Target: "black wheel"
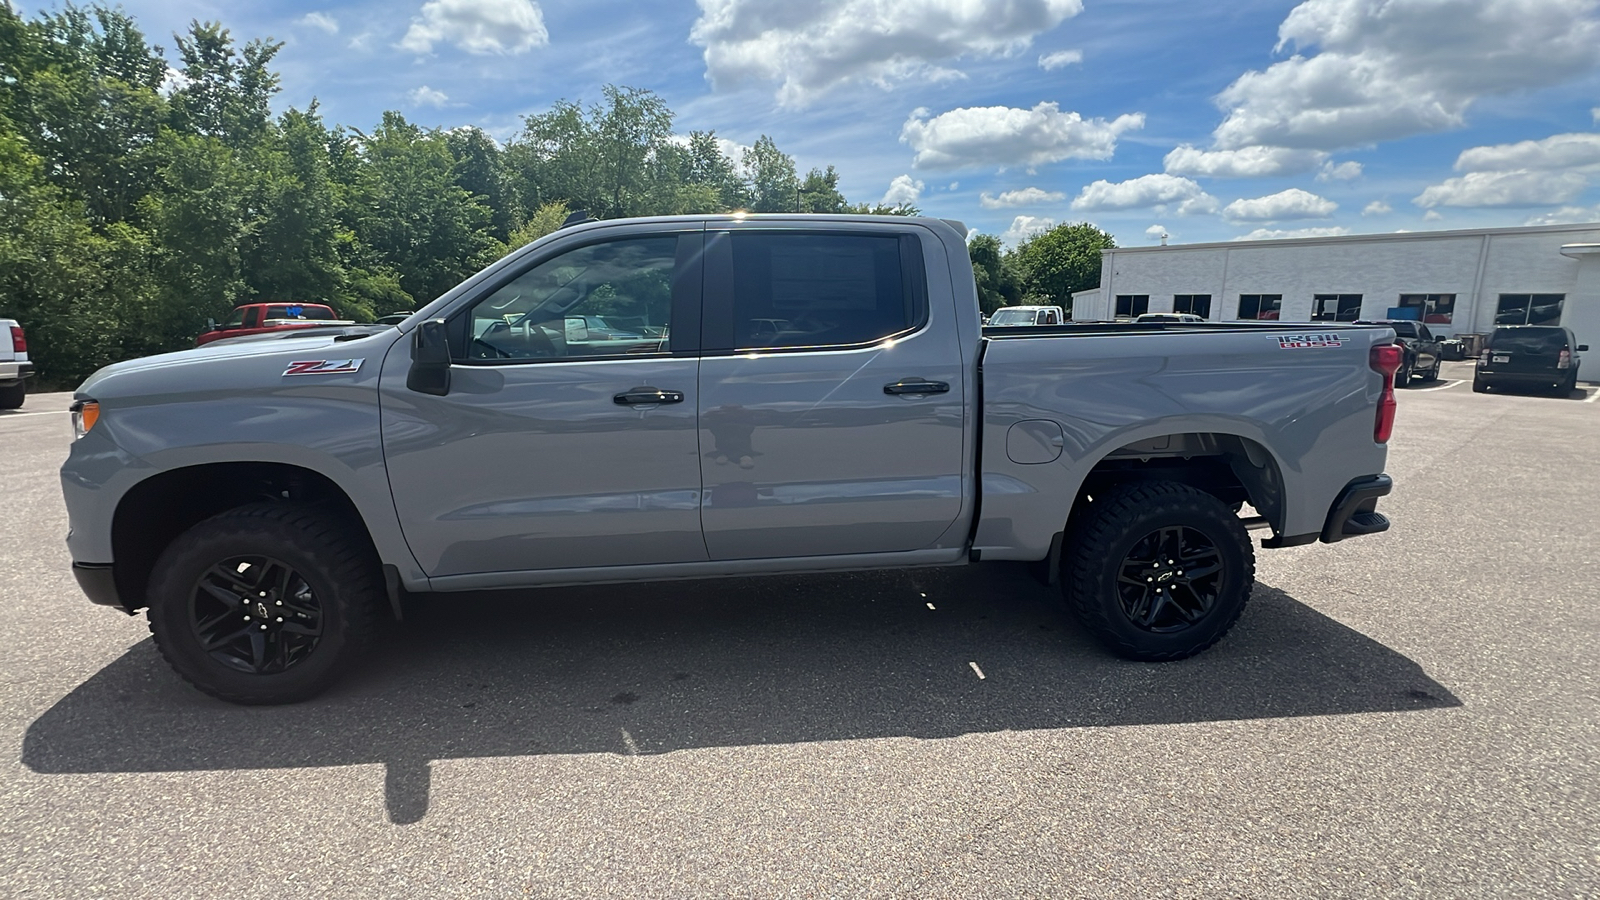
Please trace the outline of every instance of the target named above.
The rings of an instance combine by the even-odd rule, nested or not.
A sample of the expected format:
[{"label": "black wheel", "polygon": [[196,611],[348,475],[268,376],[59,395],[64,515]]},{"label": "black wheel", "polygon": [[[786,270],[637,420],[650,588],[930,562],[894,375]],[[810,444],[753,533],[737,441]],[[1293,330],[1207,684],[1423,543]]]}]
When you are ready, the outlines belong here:
[{"label": "black wheel", "polygon": [[369,546],[346,523],[304,506],[287,503],[259,503],[225,512],[198,524],[177,538],[158,559],[150,581],[148,620],[159,650],[178,673],[201,691],[241,705],[289,703],[310,698],[330,686],[370,643],[380,623],[383,595],[377,562]]},{"label": "black wheel", "polygon": [[1083,624],[1112,651],[1127,658],[1150,661],[1180,660],[1205,650],[1221,639],[1239,618],[1253,586],[1254,556],[1246,531],[1238,517],[1212,495],[1176,482],[1150,482],[1115,490],[1093,504],[1063,561],[1062,583],[1065,596]]},{"label": "black wheel", "polygon": [[1472,386],[1473,391],[1479,393],[1484,393],[1488,391],[1489,387],[1488,383],[1480,378],[1475,377]]},{"label": "black wheel", "polygon": [[1424,376],[1423,380],[1426,382],[1435,382],[1439,380],[1442,366],[1442,358],[1436,360],[1433,366]]},{"label": "black wheel", "polygon": [[26,394],[26,383],[20,381],[12,385],[0,388],[0,409],[17,409],[23,406]]},{"label": "black wheel", "polygon": [[1395,384],[1397,388],[1407,387],[1410,383],[1413,373],[1413,364],[1408,358],[1402,365],[1395,375]]}]

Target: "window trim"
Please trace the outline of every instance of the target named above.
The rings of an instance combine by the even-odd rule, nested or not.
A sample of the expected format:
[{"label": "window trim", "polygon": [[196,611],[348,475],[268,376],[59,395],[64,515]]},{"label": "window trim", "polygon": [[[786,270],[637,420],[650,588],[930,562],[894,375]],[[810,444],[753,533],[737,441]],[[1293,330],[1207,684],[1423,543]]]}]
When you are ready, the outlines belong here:
[{"label": "window trim", "polygon": [[[703,277],[703,228],[687,229],[646,229],[618,232],[596,231],[590,240],[552,243],[546,252],[531,254],[506,267],[460,303],[444,313],[453,366],[491,367],[525,365],[543,365],[698,357],[701,282]],[[523,359],[473,359],[465,356],[471,309],[531,269],[568,253],[603,244],[674,237],[677,241],[671,283],[669,326],[675,333],[681,317],[684,321],[686,346],[663,351]]]},{"label": "window trim", "polygon": [[[845,229],[774,227],[720,228],[707,232],[701,330],[701,357],[716,357],[755,354],[764,355],[784,353],[838,352],[864,349],[910,337],[926,329],[931,321],[925,258],[919,233],[903,229]],[[910,292],[915,314],[912,324],[901,330],[863,342],[774,347],[770,346],[738,347],[735,343],[735,292],[733,238],[735,234],[748,235],[897,238],[902,290]]]},{"label": "window trim", "polygon": [[[1361,313],[1365,300],[1364,294],[1354,293],[1325,292],[1313,294],[1311,322],[1352,322],[1362,319]],[[1352,297],[1356,299],[1356,304],[1353,314],[1350,318],[1344,318],[1342,309],[1343,299]],[[1331,300],[1335,309],[1331,315],[1326,315],[1321,310],[1323,303]]]},{"label": "window trim", "polygon": [[[1173,294],[1173,312],[1200,316],[1204,320],[1210,320],[1212,301],[1213,295],[1197,293]],[[1195,312],[1193,308],[1197,298],[1204,298],[1205,314]],[[1178,305],[1179,297],[1188,298],[1189,309],[1179,310]]]},{"label": "window trim", "polygon": [[[1567,310],[1566,300],[1569,294],[1553,292],[1499,292],[1496,297],[1496,304],[1491,323],[1494,327],[1534,326],[1531,320],[1535,297],[1552,297],[1559,298],[1556,302],[1559,311],[1554,322],[1546,322],[1538,323],[1538,327],[1565,327],[1562,321]],[[1499,321],[1502,312],[1501,308],[1507,297],[1526,298],[1522,322],[1517,323],[1503,323]]]},{"label": "window trim", "polygon": [[[1236,312],[1236,321],[1281,321],[1283,309],[1283,295],[1279,293],[1240,293]],[[1262,319],[1260,315],[1262,303],[1267,298],[1274,298],[1277,304],[1276,310],[1279,315],[1277,319]],[[1256,297],[1256,315],[1250,318],[1243,317],[1245,297]]]},{"label": "window trim", "polygon": [[[1124,315],[1119,309],[1122,299],[1128,299],[1130,312],[1126,314],[1128,318],[1135,318],[1139,315],[1149,312],[1150,294],[1126,294],[1122,295],[1115,295],[1113,299],[1113,320]],[[1142,311],[1138,308],[1141,302],[1143,306]]]}]

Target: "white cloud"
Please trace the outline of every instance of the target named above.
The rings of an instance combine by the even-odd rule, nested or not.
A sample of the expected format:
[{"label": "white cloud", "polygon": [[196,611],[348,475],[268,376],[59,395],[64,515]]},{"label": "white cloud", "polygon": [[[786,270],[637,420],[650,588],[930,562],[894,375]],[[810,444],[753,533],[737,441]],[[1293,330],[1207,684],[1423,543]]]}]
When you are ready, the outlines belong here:
[{"label": "white cloud", "polygon": [[1563,206],[1555,210],[1533,215],[1522,223],[1530,226],[1545,225],[1575,224],[1600,222],[1600,206],[1592,207]]},{"label": "white cloud", "polygon": [[1235,200],[1224,208],[1223,215],[1231,221],[1240,222],[1252,221],[1269,222],[1273,221],[1329,217],[1338,207],[1337,203],[1298,188],[1292,188],[1281,192],[1257,198]]},{"label": "white cloud", "polygon": [[1039,56],[1038,64],[1041,69],[1049,71],[1061,68],[1069,65],[1082,63],[1083,55],[1080,50],[1062,50]]},{"label": "white cloud", "polygon": [[1164,161],[1164,170],[1170,174],[1197,177],[1261,177],[1299,174],[1310,171],[1326,158],[1326,154],[1319,151],[1278,147],[1250,147],[1226,150],[1201,150],[1188,145],[1182,145],[1168,153]]},{"label": "white cloud", "polygon": [[880,202],[887,206],[913,205],[920,197],[925,187],[924,181],[912,179],[910,175],[901,175],[893,179],[886,193]]},{"label": "white cloud", "polygon": [[1600,166],[1600,133],[1572,133],[1555,135],[1539,140],[1528,140],[1515,143],[1475,147],[1464,151],[1459,155],[1454,167],[1458,171],[1470,172],[1503,171],[1518,169],[1542,170],[1571,169]]},{"label": "white cloud", "polygon": [[372,32],[368,31],[360,34],[354,37],[349,41],[347,46],[351,49],[360,52],[364,52],[368,50],[373,36]]},{"label": "white cloud", "polygon": [[987,209],[994,209],[1023,206],[1033,206],[1057,202],[1066,198],[1064,193],[1046,191],[1036,187],[1028,187],[1022,189],[1003,192],[997,196],[985,192],[980,195],[980,204]]},{"label": "white cloud", "polygon": [[1424,215],[1422,220],[1426,221],[1430,221],[1430,222],[1443,220],[1444,216],[1436,210],[1429,209]]},{"label": "white cloud", "polygon": [[1353,160],[1335,164],[1330,160],[1324,162],[1316,177],[1317,182],[1344,181],[1353,180],[1360,177],[1363,171],[1363,165]]},{"label": "white cloud", "polygon": [[1145,230],[1145,235],[1153,240],[1159,240],[1168,236],[1165,227],[1159,224],[1155,224]]},{"label": "white cloud", "polygon": [[1010,227],[1000,236],[1002,243],[1008,246],[1014,246],[1029,238],[1054,228],[1057,223],[1053,218],[1021,215],[1015,217]]},{"label": "white cloud", "polygon": [[1592,116],[1596,124],[1600,124],[1600,107],[1593,107],[1591,111]]},{"label": "white cloud", "polygon": [[1070,206],[1075,211],[1113,211],[1162,206],[1178,202],[1177,212],[1182,215],[1215,212],[1218,203],[1195,182],[1189,179],[1167,174],[1151,174],[1117,183],[1098,180],[1084,187]]},{"label": "white cloud", "polygon": [[1292,45],[1299,51],[1288,59],[1242,75],[1216,98],[1227,115],[1213,135],[1217,147],[1228,149],[1259,146],[1333,150],[1461,126],[1468,107],[1480,97],[1561,83],[1591,70],[1600,60],[1600,3],[1590,0],[1307,0],[1292,10],[1279,29],[1279,50]]},{"label": "white cloud", "polygon": [[307,14],[297,20],[298,23],[320,29],[329,34],[336,34],[339,30],[339,24],[335,18],[324,13],[315,11]]},{"label": "white cloud", "polygon": [[947,190],[954,191],[959,189],[959,181],[951,181]]},{"label": "white cloud", "polygon": [[548,43],[548,35],[540,7],[531,0],[427,0],[398,45],[402,49],[419,54],[432,54],[435,43],[452,43],[472,54],[479,55],[523,53]]},{"label": "white cloud", "polygon": [[961,77],[945,65],[966,57],[1010,56],[1026,49],[1034,38],[1082,12],[1082,0],[805,0],[777,3],[766,0],[699,0],[700,14],[690,32],[690,41],[702,47],[707,77],[717,87],[755,81],[778,82],[777,100],[784,106],[802,106],[821,94],[844,83],[870,83],[885,88],[908,79]]},{"label": "white cloud", "polygon": [[1326,237],[1351,234],[1350,229],[1340,226],[1333,227],[1313,227],[1284,230],[1261,228],[1256,229],[1246,234],[1234,238],[1233,241],[1246,241],[1303,238]]},{"label": "white cloud", "polygon": [[188,86],[190,82],[186,75],[181,71],[168,65],[166,69],[163,79],[157,91],[164,96],[170,97],[176,92]]},{"label": "white cloud", "polygon": [[1393,211],[1391,206],[1384,200],[1375,200],[1366,205],[1362,212],[1362,216],[1382,215],[1390,213]]},{"label": "white cloud", "polygon": [[1126,114],[1111,120],[1082,118],[1077,112],[1061,112],[1055,102],[1041,102],[1031,109],[1004,107],[957,108],[930,118],[927,108],[915,109],[903,126],[900,140],[916,150],[913,165],[919,168],[946,169],[965,167],[1031,167],[1068,159],[1108,159],[1113,155],[1118,137],[1124,132],[1144,127],[1144,114]]},{"label": "white cloud", "polygon": [[1510,171],[1472,172],[1428,187],[1411,202],[1428,209],[1441,206],[1458,207],[1508,207],[1562,204],[1572,200],[1586,188],[1587,180],[1582,174],[1566,171],[1539,171],[1519,169]]},{"label": "white cloud", "polygon": [[421,106],[444,107],[448,101],[448,96],[442,92],[423,85],[410,92],[407,96],[414,106]]}]

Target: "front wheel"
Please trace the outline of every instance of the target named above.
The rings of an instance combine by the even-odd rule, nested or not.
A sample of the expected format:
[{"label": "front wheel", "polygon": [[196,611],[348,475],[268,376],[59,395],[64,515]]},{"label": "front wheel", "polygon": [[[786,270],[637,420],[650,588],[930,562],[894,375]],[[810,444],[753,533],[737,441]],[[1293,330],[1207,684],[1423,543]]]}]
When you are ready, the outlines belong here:
[{"label": "front wheel", "polygon": [[175,539],[158,560],[150,580],[148,620],[159,651],[182,677],[211,696],[241,704],[279,704],[308,699],[332,684],[367,647],[379,626],[383,595],[376,561],[369,546],[340,521],[305,506],[288,503],[258,503],[225,512],[203,521]]},{"label": "front wheel", "polygon": [[1217,643],[1238,620],[1253,586],[1254,555],[1242,522],[1216,497],[1178,482],[1150,482],[1117,489],[1092,504],[1063,561],[1062,584],[1066,598],[1083,624],[1112,651],[1127,658],[1149,661],[1179,660],[1196,654]]},{"label": "front wheel", "polygon": [[1431,369],[1425,375],[1423,380],[1430,383],[1438,381],[1440,377],[1442,364],[1442,358],[1437,358]]}]

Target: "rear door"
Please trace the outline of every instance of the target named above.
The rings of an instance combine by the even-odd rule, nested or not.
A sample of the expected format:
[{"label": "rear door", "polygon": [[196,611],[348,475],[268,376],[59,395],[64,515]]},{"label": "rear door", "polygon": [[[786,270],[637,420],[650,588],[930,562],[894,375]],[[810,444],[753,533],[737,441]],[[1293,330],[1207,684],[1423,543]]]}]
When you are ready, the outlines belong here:
[{"label": "rear door", "polygon": [[[403,347],[387,355],[383,376],[383,444],[393,495],[407,541],[429,577],[518,571],[705,561],[699,518],[700,474],[696,418],[702,232],[697,222],[677,228],[626,226],[589,233],[551,247],[491,282],[448,316],[454,362],[449,394],[441,397],[410,391],[405,384],[410,361]],[[631,330],[586,328],[590,316],[634,322]]]},{"label": "rear door", "polygon": [[701,515],[707,549],[713,560],[792,557],[909,551],[934,548],[962,511],[964,396],[961,347],[949,312],[931,318],[919,229],[856,225],[819,232],[746,222],[708,236],[705,320],[700,381],[701,468],[705,491]]}]

